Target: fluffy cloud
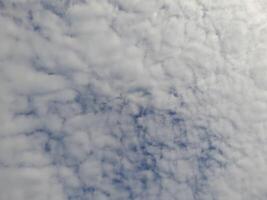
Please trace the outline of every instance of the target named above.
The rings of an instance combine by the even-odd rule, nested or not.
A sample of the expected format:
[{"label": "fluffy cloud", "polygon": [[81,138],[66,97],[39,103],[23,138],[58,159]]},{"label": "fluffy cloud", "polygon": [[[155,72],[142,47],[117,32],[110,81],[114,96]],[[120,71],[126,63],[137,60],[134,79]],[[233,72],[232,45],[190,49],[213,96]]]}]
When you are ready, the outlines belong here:
[{"label": "fluffy cloud", "polygon": [[267,103],[266,59],[265,53],[267,49],[266,30],[267,8],[264,2],[259,0],[231,1],[190,0],[186,1],[164,0],[89,0],[39,0],[35,1],[17,0],[1,0],[0,5],[0,109],[0,199],[71,200],[104,199],[119,200],[125,199],[146,200],[187,200],[266,199],[267,190],[266,165],[266,113]]}]

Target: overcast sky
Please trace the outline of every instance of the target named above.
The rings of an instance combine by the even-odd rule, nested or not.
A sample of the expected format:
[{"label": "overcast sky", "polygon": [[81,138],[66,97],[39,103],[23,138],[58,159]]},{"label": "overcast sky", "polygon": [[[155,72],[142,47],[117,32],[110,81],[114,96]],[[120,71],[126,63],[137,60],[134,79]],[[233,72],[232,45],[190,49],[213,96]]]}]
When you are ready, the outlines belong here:
[{"label": "overcast sky", "polygon": [[190,0],[0,0],[0,200],[7,200],[266,200],[267,196],[267,11],[267,0]]}]

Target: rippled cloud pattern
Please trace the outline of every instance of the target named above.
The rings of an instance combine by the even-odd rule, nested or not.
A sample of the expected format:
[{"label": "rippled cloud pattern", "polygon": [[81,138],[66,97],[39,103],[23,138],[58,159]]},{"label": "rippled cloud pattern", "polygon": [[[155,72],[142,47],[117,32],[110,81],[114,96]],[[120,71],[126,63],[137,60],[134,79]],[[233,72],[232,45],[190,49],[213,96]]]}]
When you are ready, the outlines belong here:
[{"label": "rippled cloud pattern", "polygon": [[262,0],[101,0],[0,0],[0,200],[7,200],[267,200],[267,80],[267,1]]}]

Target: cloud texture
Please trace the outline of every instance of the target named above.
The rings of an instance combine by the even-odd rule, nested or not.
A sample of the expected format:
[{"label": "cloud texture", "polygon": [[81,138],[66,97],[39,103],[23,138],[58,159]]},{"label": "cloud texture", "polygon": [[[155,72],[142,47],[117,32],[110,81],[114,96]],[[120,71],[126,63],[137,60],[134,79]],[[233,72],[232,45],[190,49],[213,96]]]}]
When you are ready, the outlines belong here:
[{"label": "cloud texture", "polygon": [[263,0],[234,0],[228,1],[206,0],[27,0],[1,0],[0,5],[0,180],[0,199],[7,200],[188,200],[265,200],[267,196],[267,134],[267,62],[266,58],[267,44],[267,3]]}]

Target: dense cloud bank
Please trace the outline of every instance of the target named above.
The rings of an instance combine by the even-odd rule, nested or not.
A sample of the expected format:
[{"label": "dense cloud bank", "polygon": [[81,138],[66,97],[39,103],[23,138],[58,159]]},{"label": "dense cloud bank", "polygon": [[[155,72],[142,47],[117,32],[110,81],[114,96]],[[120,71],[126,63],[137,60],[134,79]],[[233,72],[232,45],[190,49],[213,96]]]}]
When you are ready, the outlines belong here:
[{"label": "dense cloud bank", "polygon": [[263,0],[130,0],[1,0],[0,5],[0,170],[0,200],[188,200],[265,200],[267,196],[267,133],[267,57],[267,2]]}]

